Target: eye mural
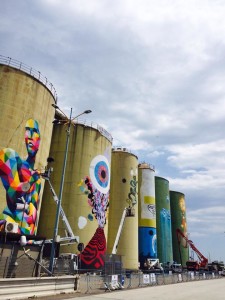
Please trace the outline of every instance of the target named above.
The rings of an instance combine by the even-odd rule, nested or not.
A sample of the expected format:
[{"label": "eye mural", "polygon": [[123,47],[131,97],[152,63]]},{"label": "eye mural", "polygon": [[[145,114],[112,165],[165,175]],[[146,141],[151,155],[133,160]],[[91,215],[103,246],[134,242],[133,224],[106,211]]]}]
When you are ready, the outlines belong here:
[{"label": "eye mural", "polygon": [[25,131],[25,141],[27,152],[27,156],[26,160],[22,159],[12,148],[5,148],[0,151],[0,176],[6,192],[6,203],[7,205],[0,215],[0,231],[4,231],[7,224],[12,222],[15,227],[17,233],[32,235],[32,234],[36,234],[37,228],[36,224],[39,199],[39,195],[41,188],[40,172],[34,169],[35,158],[39,148],[40,140],[40,135],[38,121],[30,119],[26,122]]},{"label": "eye mural", "polygon": [[87,197],[87,201],[91,209],[91,213],[87,217],[89,221],[93,221],[93,217],[97,220],[98,224],[98,228],[96,230],[94,235],[84,249],[81,256],[82,268],[100,268],[104,266],[104,255],[106,251],[106,241],[104,231],[104,227],[106,223],[106,216],[109,203],[110,172],[109,163],[105,156],[101,155],[97,155],[90,163],[89,172],[90,176],[84,176],[86,177],[79,182],[80,189]]}]

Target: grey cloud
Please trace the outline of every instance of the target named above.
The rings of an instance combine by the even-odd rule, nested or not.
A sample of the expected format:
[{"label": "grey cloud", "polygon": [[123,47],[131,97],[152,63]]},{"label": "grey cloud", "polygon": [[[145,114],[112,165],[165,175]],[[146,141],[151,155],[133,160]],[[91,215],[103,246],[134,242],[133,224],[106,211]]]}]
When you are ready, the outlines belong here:
[{"label": "grey cloud", "polygon": [[[93,110],[90,120],[104,126],[112,135],[116,144],[120,144],[135,152],[141,161],[149,160],[156,168],[156,173],[169,179],[171,188],[185,193],[188,209],[192,210],[224,205],[224,149],[225,108],[224,93],[225,61],[224,52],[225,44],[222,38],[225,33],[224,19],[225,5],[219,1],[162,1],[135,0],[129,1],[81,1],[41,0],[37,1],[19,0],[2,0],[0,13],[1,21],[0,34],[2,55],[9,56],[25,63],[40,71],[51,81],[57,90],[59,106],[67,112],[73,106],[74,113],[89,109]],[[194,230],[195,226],[190,215],[190,228]],[[203,234],[197,227],[195,234]],[[216,226],[225,225],[218,222]]]}]

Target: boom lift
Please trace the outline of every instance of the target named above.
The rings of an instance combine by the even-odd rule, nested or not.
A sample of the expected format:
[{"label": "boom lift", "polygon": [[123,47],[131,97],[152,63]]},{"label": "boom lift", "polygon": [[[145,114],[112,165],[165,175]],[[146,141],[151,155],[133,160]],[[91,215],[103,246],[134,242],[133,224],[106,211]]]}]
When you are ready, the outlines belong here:
[{"label": "boom lift", "polygon": [[120,238],[124,224],[126,216],[127,217],[134,217],[135,213],[133,208],[129,206],[129,207],[124,208],[124,209],[120,223],[116,237],[112,251],[112,254],[116,254],[117,252],[117,250]]},{"label": "boom lift", "polygon": [[199,251],[191,240],[190,241],[178,227],[176,231],[179,246],[179,250],[180,252],[180,248],[181,238],[182,238],[186,241],[189,246],[196,254],[199,260],[200,261],[193,260],[189,260],[186,262],[187,270],[192,271],[198,271],[200,268],[205,269],[207,268],[208,264],[208,259]]},{"label": "boom lift", "polygon": [[[60,213],[61,217],[66,229],[66,237],[59,238],[58,241],[59,242],[64,242],[68,241],[69,243],[74,242],[79,243],[79,236],[75,236],[67,218],[63,209],[61,205],[60,207]],[[49,182],[51,193],[52,191],[53,198],[57,206],[59,200],[57,195],[50,181],[50,175],[52,171],[52,168],[49,168],[49,169],[45,171],[46,172],[41,174],[43,178],[44,179]]]},{"label": "boom lift", "polygon": [[144,264],[145,269],[152,271],[150,270],[158,271],[156,270],[163,271],[163,268],[161,263],[160,263],[158,258],[152,259],[154,258],[150,258],[146,259],[146,260]]}]

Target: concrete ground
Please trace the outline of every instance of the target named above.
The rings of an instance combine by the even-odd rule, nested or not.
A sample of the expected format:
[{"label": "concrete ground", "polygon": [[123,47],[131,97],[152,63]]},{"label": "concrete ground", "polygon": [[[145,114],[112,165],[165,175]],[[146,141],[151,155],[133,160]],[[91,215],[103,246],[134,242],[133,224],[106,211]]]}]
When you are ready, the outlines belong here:
[{"label": "concrete ground", "polygon": [[55,299],[74,300],[80,297],[84,300],[108,300],[106,299],[115,300],[123,300],[121,299],[136,300],[140,299],[143,300],[191,300],[214,300],[212,299],[221,300],[225,300],[225,278],[220,279],[208,280],[195,281],[191,282],[183,282],[175,284],[166,285],[158,286],[146,287],[135,289],[128,289],[120,291],[105,292],[98,294],[81,294],[77,293],[72,295],[60,295],[52,297],[40,298],[35,299]]}]

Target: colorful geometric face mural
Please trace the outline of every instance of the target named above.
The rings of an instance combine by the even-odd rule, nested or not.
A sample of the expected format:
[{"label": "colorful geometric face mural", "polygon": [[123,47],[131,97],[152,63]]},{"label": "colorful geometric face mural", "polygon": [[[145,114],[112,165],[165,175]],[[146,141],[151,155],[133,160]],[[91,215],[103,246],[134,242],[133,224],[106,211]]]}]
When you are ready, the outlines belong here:
[{"label": "colorful geometric face mural", "polygon": [[106,241],[104,231],[104,227],[106,223],[106,215],[109,204],[110,171],[109,163],[106,157],[102,155],[98,155],[91,161],[89,171],[90,176],[86,176],[79,184],[80,188],[83,193],[87,195],[87,200],[89,205],[91,209],[91,213],[88,214],[87,219],[83,216],[79,217],[80,228],[83,228],[87,224],[87,220],[92,221],[94,217],[98,221],[98,226],[93,237],[86,246],[80,256],[82,268],[100,268],[104,266],[104,255],[106,251]]},{"label": "colorful geometric face mural", "polygon": [[28,156],[24,161],[13,149],[7,148],[0,150],[0,176],[4,187],[6,191],[6,203],[7,205],[0,215],[0,230],[4,231],[7,223],[16,223],[18,227],[18,233],[31,235],[36,233],[37,227],[36,223],[37,219],[37,213],[39,201],[39,196],[41,185],[40,172],[34,169],[35,159],[40,143],[40,135],[38,122],[30,118],[26,123],[25,130],[25,142]]}]

